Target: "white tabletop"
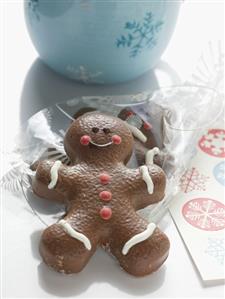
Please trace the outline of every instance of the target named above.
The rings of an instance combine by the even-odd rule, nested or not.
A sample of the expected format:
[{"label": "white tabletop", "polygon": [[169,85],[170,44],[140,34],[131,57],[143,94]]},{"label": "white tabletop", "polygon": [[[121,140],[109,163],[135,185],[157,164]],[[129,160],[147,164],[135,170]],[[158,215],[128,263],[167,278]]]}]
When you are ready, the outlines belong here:
[{"label": "white tabletop", "polygon": [[[38,56],[31,43],[24,22],[22,1],[1,0],[2,9],[0,18],[3,23],[1,38],[1,45],[3,52],[1,56],[1,67],[4,90],[0,101],[1,121],[1,140],[3,140],[3,151],[9,136],[14,134],[21,124],[36,112],[45,107],[70,98],[81,95],[130,94],[164,85],[176,84],[183,81],[189,77],[197,63],[199,57],[209,41],[215,41],[223,39],[223,1],[186,1],[182,8],[174,35],[157,69],[132,82],[112,87],[88,87],[68,80],[52,72],[37,58]],[[48,297],[111,298],[126,298],[135,297],[156,298],[197,297],[208,298],[224,296],[224,286],[204,286],[169,215],[161,221],[160,226],[167,234],[171,241],[171,249],[169,258],[163,267],[157,272],[150,276],[143,278],[134,278],[123,272],[107,254],[99,250],[82,273],[70,276],[63,276],[48,269],[41,261],[38,251],[38,244],[41,232],[43,228],[38,219],[34,218],[25,202],[6,192],[2,192],[2,203],[3,207],[2,228],[2,292],[4,298],[15,297],[44,298]]]}]

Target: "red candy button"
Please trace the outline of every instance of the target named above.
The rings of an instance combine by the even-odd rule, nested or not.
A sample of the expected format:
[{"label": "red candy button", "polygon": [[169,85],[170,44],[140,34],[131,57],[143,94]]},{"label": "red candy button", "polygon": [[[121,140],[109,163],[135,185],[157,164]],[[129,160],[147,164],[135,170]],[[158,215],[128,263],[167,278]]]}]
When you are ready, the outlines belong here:
[{"label": "red candy button", "polygon": [[131,111],[127,111],[126,116],[129,117],[135,114]]},{"label": "red candy button", "polygon": [[119,145],[120,144],[122,140],[120,136],[118,135],[113,135],[112,138],[112,142],[117,145]]},{"label": "red candy button", "polygon": [[108,184],[110,180],[110,176],[108,174],[102,173],[104,174],[100,174],[100,182],[103,184]]},{"label": "red candy button", "polygon": [[104,201],[110,201],[112,197],[112,196],[111,192],[107,191],[102,191],[102,193],[101,191],[99,195],[100,199],[102,199]]},{"label": "red candy button", "polygon": [[144,129],[148,130],[152,129],[152,125],[150,123],[146,122],[144,124]]},{"label": "red candy button", "polygon": [[89,144],[91,140],[90,136],[86,135],[85,135],[81,137],[80,142],[81,144],[85,146],[89,145]]},{"label": "red candy button", "polygon": [[103,207],[100,211],[100,215],[103,220],[108,220],[110,219],[112,215],[112,211],[111,208],[107,207]]}]

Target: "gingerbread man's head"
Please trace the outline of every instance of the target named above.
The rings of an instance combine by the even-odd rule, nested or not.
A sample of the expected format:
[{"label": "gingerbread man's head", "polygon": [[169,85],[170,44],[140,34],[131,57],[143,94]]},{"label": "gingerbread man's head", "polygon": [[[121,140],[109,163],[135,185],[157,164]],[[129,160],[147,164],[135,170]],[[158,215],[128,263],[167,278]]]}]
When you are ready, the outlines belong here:
[{"label": "gingerbread man's head", "polygon": [[74,121],[69,128],[66,134],[64,141],[65,150],[72,161],[74,162],[78,160],[86,162],[99,161],[110,161],[114,163],[119,162],[127,162],[132,154],[133,146],[133,137],[131,132],[125,122],[115,117],[100,113],[101,112],[90,112],[84,114]]}]

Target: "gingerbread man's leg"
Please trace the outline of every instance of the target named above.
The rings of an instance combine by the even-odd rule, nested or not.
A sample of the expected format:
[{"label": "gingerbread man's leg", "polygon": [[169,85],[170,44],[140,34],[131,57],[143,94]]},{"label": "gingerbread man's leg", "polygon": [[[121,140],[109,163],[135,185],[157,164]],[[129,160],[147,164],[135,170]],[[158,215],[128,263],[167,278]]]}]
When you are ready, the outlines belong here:
[{"label": "gingerbread man's leg", "polygon": [[110,248],[111,252],[118,260],[122,268],[130,274],[136,276],[142,276],[147,275],[155,271],[163,264],[166,259],[168,255],[169,249],[169,241],[166,235],[157,228],[156,228],[154,224],[150,224],[136,214],[136,216],[129,219],[124,220],[120,223],[118,222],[117,228],[114,232],[110,241]]},{"label": "gingerbread man's leg", "polygon": [[67,217],[55,224],[47,228],[43,233],[40,245],[40,252],[43,259],[47,265],[62,273],[76,273],[81,271],[85,266],[95,251],[99,241],[99,237],[97,232],[93,233],[93,227],[95,227],[95,223],[88,223],[85,217],[80,216],[80,212],[70,217]]}]

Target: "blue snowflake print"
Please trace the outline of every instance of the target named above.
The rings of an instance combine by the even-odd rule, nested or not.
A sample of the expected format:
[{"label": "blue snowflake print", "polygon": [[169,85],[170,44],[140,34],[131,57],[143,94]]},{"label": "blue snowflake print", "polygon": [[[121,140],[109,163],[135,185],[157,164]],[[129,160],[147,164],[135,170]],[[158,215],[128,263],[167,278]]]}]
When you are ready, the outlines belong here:
[{"label": "blue snowflake print", "polygon": [[222,162],[221,162],[214,167],[213,173],[215,177],[215,178],[221,185],[225,186],[225,161],[224,161]]},{"label": "blue snowflake print", "polygon": [[123,47],[123,48],[127,47],[130,48],[130,57],[134,58],[138,56],[144,49],[152,49],[157,43],[157,36],[160,30],[161,30],[164,23],[163,21],[155,21],[152,13],[148,12],[144,18],[145,19],[141,22],[134,21],[125,23],[125,30],[129,31],[129,33],[125,36],[126,35],[121,35],[121,36],[116,42],[117,48]]},{"label": "blue snowflake print", "polygon": [[223,266],[224,265],[225,253],[225,239],[223,238],[208,238],[208,246],[204,253],[206,253],[212,257],[215,258],[218,263]]},{"label": "blue snowflake print", "polygon": [[39,4],[39,0],[28,0],[28,8],[31,14],[35,17],[37,21],[40,21],[40,16],[38,10]]}]

